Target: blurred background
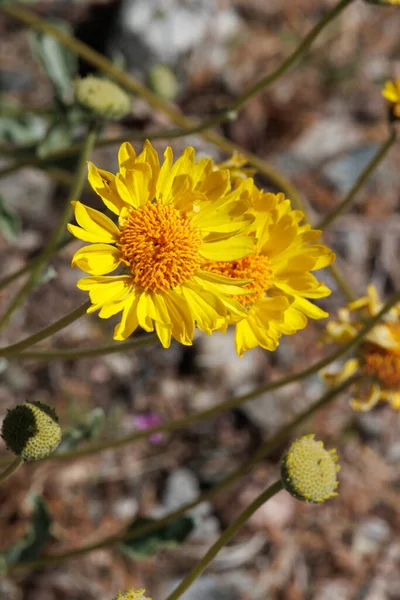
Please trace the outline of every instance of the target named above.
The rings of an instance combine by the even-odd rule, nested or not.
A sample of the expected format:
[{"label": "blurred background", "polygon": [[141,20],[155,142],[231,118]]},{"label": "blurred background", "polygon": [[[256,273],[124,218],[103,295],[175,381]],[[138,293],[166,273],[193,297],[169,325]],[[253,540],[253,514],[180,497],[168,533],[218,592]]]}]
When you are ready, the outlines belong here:
[{"label": "blurred background", "polygon": [[[313,433],[338,450],[342,466],[339,498],[320,506],[300,504],[283,491],[261,508],[183,597],[187,600],[396,600],[400,599],[399,417],[384,404],[368,414],[354,414],[345,393],[297,433]],[[0,488],[0,550],[6,549],[27,532],[36,496],[43,497],[53,522],[46,553],[67,551],[118,532],[138,515],[157,517],[171,511],[217,483],[252,454],[259,444],[324,392],[324,384],[317,375],[264,396],[214,419],[80,460],[26,465]],[[311,52],[296,68],[246,104],[236,120],[220,125],[220,132],[281,170],[300,190],[314,225],[344,196],[387,135],[387,107],[380,91],[386,79],[400,74],[399,10],[359,2],[355,2],[316,40]],[[282,61],[335,1],[315,0],[267,2],[263,0],[46,0],[24,3],[39,15],[63,23],[63,27],[150,86],[157,94],[177,104],[184,114],[203,119],[228,105],[236,96]],[[175,342],[167,352],[157,345],[126,353],[88,359],[47,362],[0,359],[0,419],[12,405],[35,399],[56,406],[62,426],[80,438],[111,439],[202,410],[284,375],[305,368],[322,356],[321,335],[325,323],[311,321],[305,331],[283,340],[275,353],[255,349],[238,358],[231,335],[196,336],[194,346],[186,349]],[[143,556],[103,549],[75,560],[18,573],[0,581],[0,600],[111,600],[120,589],[145,587],[149,596],[162,600],[197,562],[228,523],[267,485],[277,478],[279,460],[287,444],[283,445],[234,487],[194,509],[196,527],[182,547],[162,547]],[[0,13],[0,170],[10,164],[9,148],[22,148],[28,157],[39,150],[39,156],[69,145],[79,133],[79,123],[55,120],[54,84],[40,61],[41,44],[21,25]],[[336,219],[323,238],[338,254],[338,266],[360,296],[371,281],[384,296],[399,288],[399,150],[396,146],[360,192],[348,213]],[[0,277],[15,271],[40,252],[60,216],[74,164],[72,159],[49,163],[45,169],[27,167],[0,178]],[[71,257],[81,244],[74,240],[53,260],[43,279],[0,337],[1,346],[10,344],[52,322],[87,299],[74,285],[81,274],[70,268]],[[110,343],[114,324],[91,316],[80,319],[45,343],[58,348]],[[164,128],[171,125],[164,116],[133,96],[132,113],[121,122],[107,125],[102,136]],[[187,144],[219,161],[228,157],[194,134],[171,142],[178,154]],[[92,153],[97,167],[116,171],[118,146],[107,146]],[[346,301],[328,273],[319,275],[334,291],[321,305],[333,313]],[[2,311],[21,283],[16,282],[0,293]],[[74,67],[81,76],[94,71],[90,65],[80,60]],[[94,192],[86,188],[82,202],[98,207]],[[267,180],[257,177],[258,185],[277,192]],[[169,141],[154,142],[160,155]],[[1,442],[1,456],[8,456]]]}]

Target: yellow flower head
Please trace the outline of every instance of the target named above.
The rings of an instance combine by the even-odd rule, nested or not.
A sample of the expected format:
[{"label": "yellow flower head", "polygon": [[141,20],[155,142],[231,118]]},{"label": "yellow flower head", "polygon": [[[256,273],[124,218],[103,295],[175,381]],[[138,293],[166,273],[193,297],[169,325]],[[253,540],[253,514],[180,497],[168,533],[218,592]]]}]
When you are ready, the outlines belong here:
[{"label": "yellow flower head", "polygon": [[39,402],[26,402],[25,404],[16,406],[15,408],[8,411],[2,425],[1,435],[6,443],[8,448],[18,456],[20,456],[25,460],[37,460],[45,457],[51,454],[57,447],[61,440],[62,434],[55,411],[51,407]]},{"label": "yellow flower head", "polygon": [[[382,91],[382,95],[391,103],[393,115],[397,118],[400,118],[400,79],[394,79],[396,80],[386,82],[384,87]],[[400,0],[398,2],[400,5]]]},{"label": "yellow flower head", "polygon": [[144,597],[145,589],[133,590],[135,589],[131,589],[124,592],[119,592],[114,600],[152,600],[152,599],[145,596]]},{"label": "yellow flower head", "polygon": [[322,441],[316,441],[313,434],[301,437],[293,443],[283,458],[281,464],[281,474],[282,484],[289,493],[297,499],[307,502],[320,503],[338,495],[335,491],[338,486],[337,473],[340,469],[338,462],[338,457],[335,450],[326,450]]},{"label": "yellow flower head", "polygon": [[[147,331],[156,331],[163,346],[168,348],[172,336],[182,344],[191,345],[195,326],[209,334],[225,324],[228,313],[242,315],[246,309],[230,295],[239,295],[246,280],[234,280],[203,270],[204,261],[223,261],[239,259],[254,251],[254,239],[242,234],[253,220],[252,216],[243,216],[248,206],[240,197],[240,192],[232,189],[228,170],[214,171],[211,159],[203,159],[196,162],[193,148],[188,147],[174,164],[172,150],[169,146],[164,153],[164,163],[160,166],[158,154],[148,140],[138,157],[129,142],[122,145],[119,152],[119,171],[116,176],[89,163],[89,182],[109,210],[115,215],[117,222],[100,212],[77,202],[73,203],[77,225],[69,225],[69,231],[78,238],[93,244],[76,251],[71,264],[91,275],[78,281],[78,288],[88,291],[92,304],[88,312],[99,310],[99,316],[105,319],[122,311],[122,317],[114,332],[114,340],[125,340],[139,326]],[[117,269],[117,274],[108,275]]]},{"label": "yellow flower head", "polygon": [[[385,315],[381,322],[374,326],[366,335],[359,349],[357,358],[353,358],[347,361],[339,373],[324,373],[325,379],[332,383],[338,383],[357,371],[373,377],[374,381],[365,388],[359,385],[356,392],[357,396],[351,402],[354,410],[365,411],[370,410],[380,401],[386,401],[396,410],[400,410],[400,305],[396,305]],[[345,343],[354,338],[364,325],[363,316],[375,316],[383,306],[374,286],[370,285],[366,296],[359,299],[339,311],[338,320],[329,322],[326,331],[325,340],[329,342]]]},{"label": "yellow flower head", "polygon": [[91,75],[82,79],[78,78],[75,82],[75,93],[77,101],[83,106],[100,117],[107,119],[120,119],[128,114],[131,109],[131,100],[128,94],[112,81]]},{"label": "yellow flower head", "polygon": [[312,243],[320,236],[320,231],[312,230],[309,225],[300,224],[304,216],[301,211],[293,210],[289,201],[281,194],[265,193],[255,187],[253,181],[249,178],[236,189],[241,190],[241,197],[249,199],[254,220],[250,228],[256,242],[256,250],[253,254],[227,262],[208,262],[205,267],[210,272],[228,277],[252,280],[243,289],[241,295],[233,298],[246,308],[246,315],[230,314],[230,322],[235,325],[235,343],[238,354],[242,356],[245,351],[258,346],[268,350],[275,350],[282,334],[290,335],[306,326],[308,318],[319,319],[328,316],[326,312],[314,305],[308,300],[328,296],[331,292],[324,284],[319,282],[311,272],[329,265],[336,257],[328,247]]}]

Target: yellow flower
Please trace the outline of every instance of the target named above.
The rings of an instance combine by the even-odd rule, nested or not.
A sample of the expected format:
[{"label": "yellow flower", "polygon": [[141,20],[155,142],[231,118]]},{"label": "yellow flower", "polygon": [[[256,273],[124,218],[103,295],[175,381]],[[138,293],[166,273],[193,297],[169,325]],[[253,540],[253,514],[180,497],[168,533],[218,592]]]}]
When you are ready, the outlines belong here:
[{"label": "yellow flower", "polygon": [[[92,304],[88,312],[99,310],[99,317],[107,318],[122,311],[122,318],[114,332],[114,340],[125,340],[139,326],[147,331],[156,331],[163,346],[168,348],[172,336],[182,344],[191,345],[195,326],[208,334],[222,327],[226,320],[227,313],[244,314],[244,307],[230,296],[240,294],[245,281],[236,281],[203,270],[203,262],[211,260],[237,260],[253,251],[255,240],[242,234],[249,226],[253,218],[243,216],[248,204],[240,199],[240,192],[232,190],[228,170],[214,171],[211,159],[203,159],[196,162],[193,148],[188,147],[174,164],[172,150],[169,146],[164,153],[164,164],[160,167],[158,155],[148,140],[141,154],[137,156],[131,144],[123,143],[119,151],[119,172],[116,176],[89,163],[89,182],[108,208],[117,218],[117,224],[103,213],[77,202],[73,203],[77,225],[69,225],[69,231],[78,238],[92,244],[77,251],[72,260],[72,267],[78,267],[91,275],[78,281],[78,288],[88,291]],[[117,274],[110,276],[117,268]]]},{"label": "yellow flower", "polygon": [[241,357],[245,351],[257,346],[274,351],[282,334],[290,335],[306,326],[307,318],[320,319],[329,315],[308,300],[328,296],[331,292],[324,284],[319,282],[311,272],[329,265],[335,258],[334,254],[327,246],[312,244],[320,235],[320,231],[312,230],[309,225],[300,224],[304,216],[302,212],[291,208],[290,201],[285,199],[283,194],[264,193],[255,187],[253,181],[249,178],[238,187],[242,198],[248,198],[254,219],[249,231],[255,236],[256,249],[253,254],[227,262],[208,262],[205,267],[210,272],[228,277],[252,280],[242,290],[248,294],[234,297],[248,310],[246,315],[230,313],[230,322],[235,325],[235,338],[236,350]]},{"label": "yellow flower", "polygon": [[[400,79],[394,79],[396,80],[386,82],[384,87],[382,91],[382,95],[390,102],[393,104],[392,109],[394,117],[400,118]],[[398,2],[400,5],[400,0]]]},{"label": "yellow flower", "polygon": [[338,486],[337,473],[340,469],[336,450],[326,450],[322,441],[316,441],[313,434],[301,437],[293,443],[281,461],[281,477],[284,488],[297,499],[306,502],[321,503],[338,495],[335,491]]},{"label": "yellow flower", "polygon": [[[334,384],[344,380],[357,371],[373,377],[375,381],[366,385],[356,385],[356,396],[351,402],[353,409],[360,411],[367,411],[374,407],[379,401],[387,401],[393,409],[400,410],[400,304],[385,314],[382,321],[373,327],[366,335],[356,358],[349,359],[338,373],[325,372],[323,375],[326,380]],[[363,326],[363,315],[358,314],[352,315],[353,311],[364,311],[364,316],[375,316],[383,306],[379,298],[375,286],[368,286],[367,296],[360,298],[339,311],[338,320],[329,322],[326,330],[325,341],[344,343],[354,338]]]}]

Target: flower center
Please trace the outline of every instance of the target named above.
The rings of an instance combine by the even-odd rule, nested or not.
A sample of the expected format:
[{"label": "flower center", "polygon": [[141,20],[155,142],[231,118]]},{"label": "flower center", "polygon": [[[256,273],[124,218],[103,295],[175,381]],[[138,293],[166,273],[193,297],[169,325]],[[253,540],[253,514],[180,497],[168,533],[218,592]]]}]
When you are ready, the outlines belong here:
[{"label": "flower center", "polygon": [[129,211],[120,226],[121,232],[118,247],[122,255],[122,260],[130,269],[134,278],[135,285],[147,291],[164,292],[174,288],[183,282],[189,280],[200,267],[202,260],[198,252],[202,242],[201,232],[195,229],[187,216],[171,206],[165,206],[155,203],[149,203],[145,207]]},{"label": "flower center", "polygon": [[363,371],[369,375],[376,376],[383,385],[389,389],[400,389],[400,355],[395,352],[395,351],[383,348],[374,344],[366,343],[361,350],[363,361]]},{"label": "flower center", "polygon": [[228,277],[242,279],[251,279],[252,282],[243,287],[243,290],[248,290],[250,294],[234,296],[235,299],[247,308],[252,306],[256,300],[263,297],[265,293],[272,283],[272,269],[270,268],[268,258],[261,255],[251,255],[237,260],[224,262],[208,262],[203,268],[208,271]]}]

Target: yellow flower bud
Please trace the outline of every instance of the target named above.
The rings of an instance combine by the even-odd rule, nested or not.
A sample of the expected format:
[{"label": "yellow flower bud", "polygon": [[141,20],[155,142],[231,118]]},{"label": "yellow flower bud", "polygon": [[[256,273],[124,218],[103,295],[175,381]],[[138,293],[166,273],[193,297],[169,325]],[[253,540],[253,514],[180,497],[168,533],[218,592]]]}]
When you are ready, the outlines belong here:
[{"label": "yellow flower bud", "polygon": [[51,454],[57,447],[61,440],[62,434],[55,411],[48,406],[40,402],[26,402],[25,404],[16,406],[14,409],[8,410],[2,425],[1,434],[8,448],[15,454],[26,460],[37,460],[45,457]]},{"label": "yellow flower bud", "polygon": [[340,469],[335,449],[327,451],[324,447],[323,442],[314,440],[315,435],[311,434],[302,437],[293,443],[283,458],[281,464],[281,477],[284,488],[293,496],[298,499],[307,502],[320,503],[338,494],[334,492],[338,486],[337,473]]},{"label": "yellow flower bud", "polygon": [[131,109],[131,98],[117,85],[109,80],[90,75],[82,79],[75,80],[75,93],[77,101],[83,106],[101,118],[118,120],[127,115]]},{"label": "yellow flower bud", "polygon": [[144,596],[145,589],[133,590],[135,589],[131,589],[124,592],[119,592],[115,599],[113,600],[153,600],[150,598],[148,598]]}]

